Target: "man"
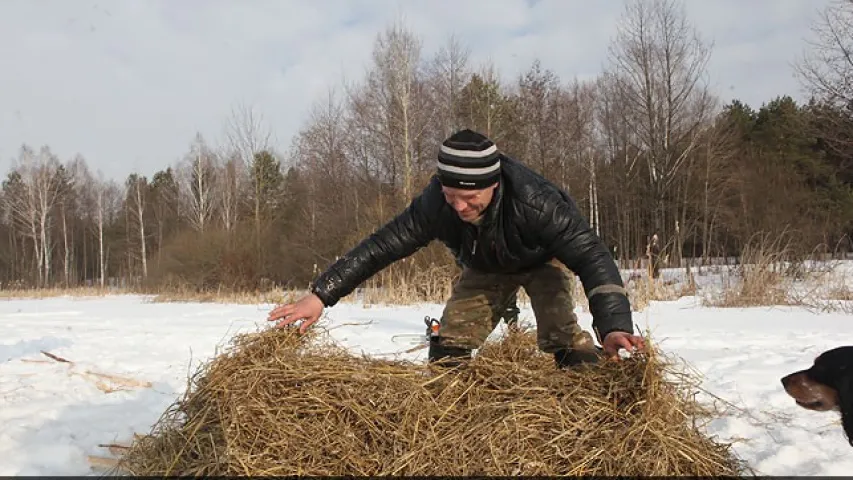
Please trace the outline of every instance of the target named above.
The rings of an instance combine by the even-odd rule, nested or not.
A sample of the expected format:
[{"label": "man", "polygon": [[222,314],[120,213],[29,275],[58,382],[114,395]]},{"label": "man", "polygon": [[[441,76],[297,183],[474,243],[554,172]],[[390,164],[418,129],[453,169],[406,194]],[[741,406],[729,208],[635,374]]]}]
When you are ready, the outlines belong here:
[{"label": "man", "polygon": [[313,282],[310,293],[296,302],[273,309],[268,319],[284,326],[302,320],[301,332],[318,320],[324,307],[331,307],[362,283],[393,262],[407,257],[437,238],[454,253],[463,270],[441,317],[438,339],[430,344],[429,360],[463,361],[482,344],[514,301],[518,288],[523,287],[530,298],[537,326],[537,346],[544,352],[553,354],[558,367],[598,361],[599,353],[591,336],[578,325],[572,298],[570,271],[578,274],[588,297],[594,325],[606,355],[618,359],[617,350],[643,348],[643,338],[634,335],[629,301],[614,260],[601,240],[594,234],[569,195],[532,170],[500,152],[490,138],[468,129],[455,133],[443,142],[438,153],[437,173],[425,189],[400,214],[339,259]]}]

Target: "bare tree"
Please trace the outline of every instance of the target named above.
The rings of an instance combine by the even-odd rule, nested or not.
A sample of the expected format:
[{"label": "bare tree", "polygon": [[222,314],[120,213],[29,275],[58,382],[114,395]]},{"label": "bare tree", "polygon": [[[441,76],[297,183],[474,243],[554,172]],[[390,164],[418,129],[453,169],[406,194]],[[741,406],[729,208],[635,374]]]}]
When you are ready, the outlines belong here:
[{"label": "bare tree", "polygon": [[[597,176],[598,166],[595,145],[595,114],[596,88],[594,83],[576,81],[556,91],[553,108],[552,120],[556,128],[556,133],[554,154],[557,160],[557,170],[555,178],[564,188],[578,192],[587,190],[589,210],[589,221],[597,234],[601,235],[600,223],[601,217],[598,196],[599,188]],[[587,172],[588,177],[584,178],[579,172]]]},{"label": "bare tree", "polygon": [[33,241],[38,271],[38,283],[43,286],[50,283],[52,243],[49,235],[50,231],[51,214],[59,198],[61,186],[59,171],[59,161],[46,145],[37,152],[25,145],[21,148],[15,169],[19,176],[20,186],[15,196],[10,199],[10,206],[19,221],[27,225],[30,237]]},{"label": "bare tree", "polygon": [[710,126],[706,131],[702,145],[703,153],[701,157],[704,167],[701,179],[701,226],[701,239],[703,264],[707,264],[712,250],[712,243],[722,201],[721,196],[731,168],[730,164],[735,151],[735,128],[721,121]]},{"label": "bare tree", "polygon": [[811,27],[816,39],[808,41],[809,49],[794,68],[796,72],[808,91],[816,97],[844,109],[853,108],[853,0],[834,0],[820,12],[819,20]]},{"label": "bare tree", "polygon": [[232,152],[224,155],[225,161],[221,164],[219,173],[217,176],[217,190],[219,193],[219,207],[218,209],[223,228],[226,232],[230,232],[234,230],[239,219],[239,213],[242,196],[241,193],[244,189],[244,185],[247,181],[246,171],[239,156],[236,152]]},{"label": "bare tree", "polygon": [[[39,245],[39,240],[37,222],[37,211],[31,183],[25,181],[20,168],[11,171],[9,177],[4,183],[4,210],[8,213],[13,229],[20,231],[23,238],[32,240],[33,246],[33,251],[37,265],[35,275],[36,281],[41,285],[41,258],[42,250]],[[20,156],[32,155],[32,151],[29,147],[25,146],[21,148]]]},{"label": "bare tree", "polygon": [[60,169],[60,186],[58,203],[61,222],[63,249],[63,264],[64,284],[68,287],[71,283],[73,264],[72,258],[75,248],[73,234],[69,227],[69,218],[74,221],[79,201],[78,196],[79,188],[76,184],[79,177],[78,170],[85,169],[85,161],[79,154]]},{"label": "bare tree", "polygon": [[104,240],[104,232],[108,193],[105,185],[101,183],[97,185],[95,190],[96,204],[96,209],[98,244],[99,277],[101,289],[105,287],[106,275],[106,262]]},{"label": "bare tree", "polygon": [[72,195],[74,199],[73,208],[69,211],[80,225],[80,245],[71,247],[75,253],[83,257],[79,259],[82,270],[79,274],[81,279],[85,281],[89,279],[89,246],[91,229],[87,228],[94,223],[96,211],[94,191],[96,187],[95,181],[85,160],[82,156],[77,156],[70,164],[68,169],[72,178]]},{"label": "bare tree", "polygon": [[148,201],[147,197],[148,185],[147,179],[143,176],[134,173],[129,176],[126,185],[126,198],[132,221],[137,232],[139,243],[139,257],[142,267],[143,278],[147,278],[148,274],[147,261],[147,252],[146,245],[147,241],[145,227],[145,213]]},{"label": "bare tree", "polygon": [[[385,197],[389,195],[388,188],[396,186],[391,152],[391,141],[387,128],[387,122],[377,99],[377,94],[365,84],[345,84],[340,104],[342,132],[348,140],[342,148],[346,159],[346,163],[353,175],[352,181],[353,189],[350,197],[355,209],[356,231],[362,234],[365,229],[372,229],[385,221]],[[329,106],[327,101],[323,106],[318,105],[315,111],[320,111],[320,118],[324,117]],[[317,120],[312,117],[312,126],[305,130],[317,128]],[[302,149],[297,146],[296,150]]]},{"label": "bare tree", "polygon": [[206,227],[214,212],[214,189],[215,181],[214,176],[216,161],[215,155],[206,144],[201,135],[198,133],[189,153],[182,163],[176,170],[178,183],[180,187],[180,209],[182,216],[195,231],[204,232]]},{"label": "bare tree", "polygon": [[702,126],[706,124],[713,113],[714,101],[707,87],[702,81],[710,54],[710,48],[705,45],[694,28],[688,23],[684,9],[671,0],[633,0],[627,6],[616,39],[610,50],[613,72],[621,98],[627,105],[626,118],[635,133],[648,167],[649,182],[655,204],[654,215],[655,229],[662,234],[676,223],[677,216],[671,217],[671,222],[666,222],[667,200],[682,168],[690,161],[692,152],[697,148]]},{"label": "bare tree", "polygon": [[392,169],[396,171],[397,158],[402,160],[401,190],[403,200],[407,201],[412,194],[414,179],[414,159],[413,146],[423,134],[426,125],[422,117],[420,123],[416,124],[416,93],[421,57],[421,41],[400,23],[395,23],[386,29],[384,33],[378,36],[374,47],[373,56],[374,69],[368,73],[367,86],[368,93],[372,98],[375,114],[388,146],[387,161],[392,165]]},{"label": "bare tree", "polygon": [[95,208],[93,213],[94,221],[92,225],[98,244],[98,274],[100,287],[105,288],[108,275],[108,250],[109,246],[106,242],[105,236],[106,228],[115,218],[121,207],[121,189],[115,181],[107,181],[99,171],[96,178],[89,178],[85,183],[90,186],[88,193]]},{"label": "bare tree", "polygon": [[543,68],[540,61],[535,60],[528,71],[519,77],[518,84],[518,95],[520,127],[524,137],[523,143],[525,147],[520,153],[526,161],[543,174],[557,170],[557,158],[555,153],[556,139],[559,133],[558,128],[553,121],[560,88],[560,80],[553,71]]},{"label": "bare tree", "polygon": [[815,37],[807,43],[808,48],[795,67],[795,71],[802,85],[818,105],[813,111],[818,120],[814,127],[815,135],[826,140],[827,146],[844,159],[841,168],[850,168],[851,160],[853,156],[853,114],[853,0],[833,0],[820,14],[818,20],[811,26]]},{"label": "bare tree", "polygon": [[[241,105],[233,110],[228,125],[226,137],[231,150],[245,165],[246,173],[254,170],[258,153],[269,150],[271,133],[265,125],[262,116],[249,106]],[[262,218],[262,194],[268,187],[262,184],[264,177],[249,175],[252,183],[254,215],[256,234],[256,240],[260,249]]]},{"label": "bare tree", "polygon": [[[304,202],[306,215],[309,220],[308,229],[308,238],[312,245],[316,245],[318,225],[324,213],[338,212],[341,221],[353,216],[358,221],[359,210],[357,194],[353,212],[348,212],[351,202],[343,195],[347,180],[353,178],[346,173],[355,168],[347,163],[346,147],[348,142],[344,114],[344,106],[337,96],[335,91],[330,90],[325,101],[318,101],[312,108],[308,126],[299,132],[294,143],[294,163],[307,173],[306,181],[309,194]],[[330,190],[339,192],[342,194],[331,196],[323,194]]]},{"label": "bare tree", "polygon": [[640,254],[639,247],[643,236],[639,224],[640,205],[637,199],[640,151],[636,146],[640,143],[626,118],[625,103],[621,99],[621,93],[614,74],[606,72],[596,80],[597,89],[595,115],[595,129],[593,133],[599,163],[608,176],[596,180],[600,188],[602,182],[610,186],[609,195],[612,211],[610,228],[614,230],[618,251],[622,257]]},{"label": "bare tree", "polygon": [[451,36],[446,45],[441,47],[429,66],[429,83],[431,87],[431,96],[435,105],[433,108],[436,127],[437,141],[440,141],[451,133],[461,128],[460,113],[461,92],[470,78],[470,74],[467,69],[469,56],[469,52],[459,41],[455,36]]}]

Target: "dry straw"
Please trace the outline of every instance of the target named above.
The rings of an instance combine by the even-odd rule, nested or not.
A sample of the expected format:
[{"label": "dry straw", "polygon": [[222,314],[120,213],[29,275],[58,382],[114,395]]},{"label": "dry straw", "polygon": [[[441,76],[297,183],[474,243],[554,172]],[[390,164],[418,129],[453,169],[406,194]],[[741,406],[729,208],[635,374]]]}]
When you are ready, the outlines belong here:
[{"label": "dry straw", "polygon": [[168,409],[149,435],[138,438],[118,466],[132,475],[607,475],[741,475],[744,471],[728,446],[703,436],[695,420],[703,415],[688,381],[670,371],[666,361],[650,347],[647,354],[621,362],[607,362],[588,368],[557,372],[550,356],[538,352],[531,332],[515,332],[483,348],[467,367],[453,369],[357,356],[314,333],[299,336],[293,329],[272,329],[235,337],[229,349],[204,366],[192,377],[185,396]]}]

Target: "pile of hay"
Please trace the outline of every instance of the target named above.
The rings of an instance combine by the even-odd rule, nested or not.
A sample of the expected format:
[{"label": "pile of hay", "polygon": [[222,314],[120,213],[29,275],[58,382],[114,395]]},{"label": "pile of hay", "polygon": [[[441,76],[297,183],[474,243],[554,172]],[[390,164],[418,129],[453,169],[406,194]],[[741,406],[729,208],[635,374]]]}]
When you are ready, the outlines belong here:
[{"label": "pile of hay", "polygon": [[537,351],[533,333],[517,332],[483,348],[467,368],[441,369],[423,364],[358,357],[312,333],[300,335],[292,329],[273,329],[235,337],[229,350],[213,359],[192,377],[186,395],[167,410],[150,435],[137,439],[118,467],[134,475],[506,475],[741,475],[743,469],[728,447],[704,436],[693,423],[700,413],[689,388],[679,381],[665,380],[666,364],[653,350],[624,362],[607,362],[594,367],[561,372],[555,369],[552,357]]}]

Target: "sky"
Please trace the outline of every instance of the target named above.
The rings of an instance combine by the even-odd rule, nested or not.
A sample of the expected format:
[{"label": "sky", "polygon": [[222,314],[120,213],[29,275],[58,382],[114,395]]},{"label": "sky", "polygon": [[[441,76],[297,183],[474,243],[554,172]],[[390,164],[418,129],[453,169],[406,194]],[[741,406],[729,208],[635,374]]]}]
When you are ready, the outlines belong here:
[{"label": "sky", "polygon": [[[93,171],[121,181],[132,171],[148,176],[182,158],[198,131],[213,144],[222,139],[225,126],[235,106],[249,105],[256,109],[279,151],[286,151],[316,102],[323,100],[330,89],[361,79],[369,65],[376,36],[399,19],[423,42],[423,54],[429,57],[453,35],[469,50],[469,63],[475,67],[492,61],[503,79],[511,82],[537,59],[565,81],[595,77],[607,63],[607,53],[625,6],[621,0],[217,0],[0,0],[0,172],[7,174],[23,143],[37,148],[46,144],[65,162],[80,153]],[[804,98],[792,67],[811,36],[810,26],[827,0],[685,0],[688,19],[713,49],[707,72],[709,85],[725,102],[735,97],[756,107],[780,94]]]}]

